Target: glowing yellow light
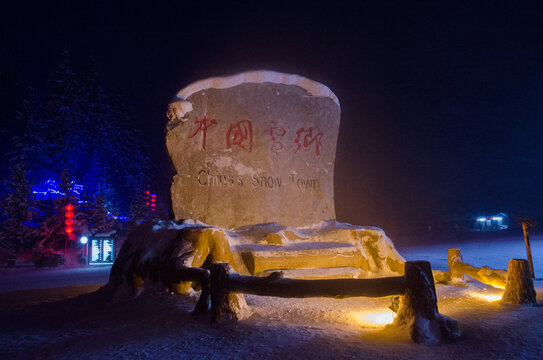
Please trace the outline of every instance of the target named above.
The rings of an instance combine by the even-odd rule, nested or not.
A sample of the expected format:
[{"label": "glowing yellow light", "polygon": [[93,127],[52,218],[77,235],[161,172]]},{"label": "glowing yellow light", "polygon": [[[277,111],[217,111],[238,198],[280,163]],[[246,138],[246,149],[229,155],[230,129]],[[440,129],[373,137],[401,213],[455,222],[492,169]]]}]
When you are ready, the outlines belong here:
[{"label": "glowing yellow light", "polygon": [[392,311],[388,309],[373,311],[358,313],[356,313],[355,318],[361,325],[374,327],[383,326],[392,323],[396,314]]},{"label": "glowing yellow light", "polygon": [[476,293],[472,293],[471,296],[476,297],[481,299],[486,300],[490,302],[501,300],[502,296],[502,294],[486,294]]},{"label": "glowing yellow light", "polygon": [[497,283],[491,283],[490,285],[494,287],[494,288],[505,289],[505,286],[496,284]]}]

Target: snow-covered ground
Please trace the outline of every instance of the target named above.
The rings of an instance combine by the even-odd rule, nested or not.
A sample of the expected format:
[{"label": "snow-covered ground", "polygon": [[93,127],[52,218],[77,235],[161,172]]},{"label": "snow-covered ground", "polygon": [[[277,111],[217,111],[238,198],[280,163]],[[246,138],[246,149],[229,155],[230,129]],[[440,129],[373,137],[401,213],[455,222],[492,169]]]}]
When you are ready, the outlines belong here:
[{"label": "snow-covered ground", "polygon": [[[479,267],[486,265],[492,268],[507,270],[509,260],[517,258],[520,259],[527,259],[526,247],[521,232],[518,236],[513,236],[489,238],[453,243],[436,243],[432,245],[414,245],[403,247],[397,245],[397,249],[406,260],[425,260],[430,261],[434,270],[448,270],[447,259],[447,249],[453,247],[461,249],[464,262]],[[543,235],[532,235],[530,240],[535,276],[537,279],[543,277]]]},{"label": "snow-covered ground", "polygon": [[[467,287],[437,285],[439,311],[459,321],[463,334],[461,340],[430,347],[413,344],[406,333],[386,328],[381,324],[391,320],[391,314],[387,309],[391,302],[391,298],[309,299],[286,299],[246,295],[246,299],[253,312],[252,316],[235,324],[209,325],[209,319],[194,319],[190,313],[198,295],[172,295],[165,293],[144,294],[134,300],[109,302],[98,292],[70,299],[57,300],[98,289],[97,285],[0,293],[0,359],[22,358],[27,359],[78,359],[82,358],[119,359],[345,359],[355,358],[388,359],[543,359],[543,307],[503,306],[491,300],[503,291],[472,281]],[[517,238],[398,248],[406,259],[430,260],[434,269],[446,270],[447,247],[461,247],[466,262],[476,266],[486,265],[506,269],[509,258],[526,258],[522,238]],[[26,278],[26,288],[50,287],[80,284],[81,279],[97,284],[107,282],[107,270],[103,274],[97,269],[88,269],[88,276],[75,277],[79,272],[84,273],[86,269],[60,269],[41,271],[13,271],[0,273],[0,289],[13,289],[14,279]],[[536,277],[543,275],[543,238],[533,237],[532,242]],[[538,300],[543,301],[543,282],[537,279]],[[34,305],[38,300],[50,302]],[[39,273],[42,277],[39,281],[34,278]]]},{"label": "snow-covered ground", "polygon": [[105,284],[108,282],[111,266],[93,266],[83,267],[79,266],[77,267],[65,267],[42,269],[37,269],[33,267],[21,268],[5,268],[0,270],[0,293],[19,290],[34,289],[56,288],[74,285],[82,285]]}]

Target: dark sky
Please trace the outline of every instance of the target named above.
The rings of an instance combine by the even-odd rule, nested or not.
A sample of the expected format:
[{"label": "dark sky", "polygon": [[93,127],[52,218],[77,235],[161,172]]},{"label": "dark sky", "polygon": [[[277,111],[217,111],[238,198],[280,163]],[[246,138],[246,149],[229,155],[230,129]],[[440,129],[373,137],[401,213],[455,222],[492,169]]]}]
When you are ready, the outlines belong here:
[{"label": "dark sky", "polygon": [[204,1],[92,2],[11,1],[1,4],[1,68],[13,66],[23,74],[25,82],[40,88],[55,65],[63,48],[70,49],[75,64],[83,64],[90,56],[95,56],[112,92],[123,92],[140,128],[145,132],[160,176],[158,186],[166,193],[171,175],[164,146],[165,109],[172,96],[181,88],[196,80],[248,70],[265,69],[298,74],[326,84],[338,97],[343,108],[336,164],[336,210],[338,219],[359,224],[393,226],[403,219],[425,219],[453,214],[508,212],[515,215],[543,215],[543,3],[522,1],[352,1],[225,1],[218,4]]}]

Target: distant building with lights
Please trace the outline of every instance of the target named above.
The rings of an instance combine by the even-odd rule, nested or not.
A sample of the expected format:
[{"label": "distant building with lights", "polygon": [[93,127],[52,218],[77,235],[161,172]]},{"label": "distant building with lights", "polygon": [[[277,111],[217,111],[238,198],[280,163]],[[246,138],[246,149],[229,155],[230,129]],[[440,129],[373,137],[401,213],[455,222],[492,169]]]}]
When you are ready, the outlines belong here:
[{"label": "distant building with lights", "polygon": [[509,228],[509,220],[508,216],[504,213],[500,213],[490,216],[480,216],[475,219],[474,228],[475,231],[496,231],[505,230]]}]

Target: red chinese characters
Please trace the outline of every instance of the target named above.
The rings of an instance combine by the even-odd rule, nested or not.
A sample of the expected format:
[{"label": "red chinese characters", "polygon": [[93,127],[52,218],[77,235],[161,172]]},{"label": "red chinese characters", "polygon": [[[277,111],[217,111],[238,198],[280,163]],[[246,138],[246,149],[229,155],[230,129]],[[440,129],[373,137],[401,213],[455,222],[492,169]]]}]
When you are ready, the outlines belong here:
[{"label": "red chinese characters", "polygon": [[308,128],[301,128],[297,130],[296,134],[297,136],[295,142],[297,145],[296,153],[303,147],[308,149],[313,143],[315,147],[315,152],[316,156],[320,156],[320,146],[322,146],[322,141],[323,133],[319,131],[313,137],[313,126]]},{"label": "red chinese characters", "polygon": [[270,128],[266,131],[270,134],[272,141],[271,147],[270,147],[272,152],[276,154],[276,155],[284,149],[284,145],[281,141],[277,140],[277,138],[282,137],[286,134],[286,130],[284,128],[277,126],[276,127],[277,123],[276,121],[270,121]]},{"label": "red chinese characters", "polygon": [[198,126],[194,132],[188,137],[191,138],[195,136],[200,132],[202,132],[202,149],[205,150],[206,148],[206,134],[208,129],[217,124],[216,120],[214,119],[209,119],[204,116],[202,119],[196,118],[195,117],[194,123],[199,125]]},{"label": "red chinese characters", "polygon": [[252,125],[251,121],[247,120],[242,120],[234,124],[231,124],[227,132],[226,137],[226,144],[228,149],[235,145],[247,152],[251,152],[253,144],[253,136]]},{"label": "red chinese characters", "polygon": [[[324,136],[323,132],[315,129],[311,126],[306,128],[299,128],[295,133],[296,136],[283,127],[279,125],[277,121],[268,121],[269,126],[265,131],[271,140],[266,144],[269,150],[276,155],[284,151],[293,138],[297,148],[293,149],[296,154],[302,149],[307,149],[314,150],[315,156],[319,157],[322,144],[322,140]],[[235,146],[246,152],[252,152],[253,148],[253,128],[252,121],[244,119],[237,122],[231,123],[222,123],[228,126],[226,133],[226,148],[231,149]],[[207,130],[216,125],[217,121],[214,119],[205,117],[201,118],[195,118],[194,122],[197,126],[188,138],[194,138],[197,134],[202,133],[201,149],[206,151],[206,146]]]}]

